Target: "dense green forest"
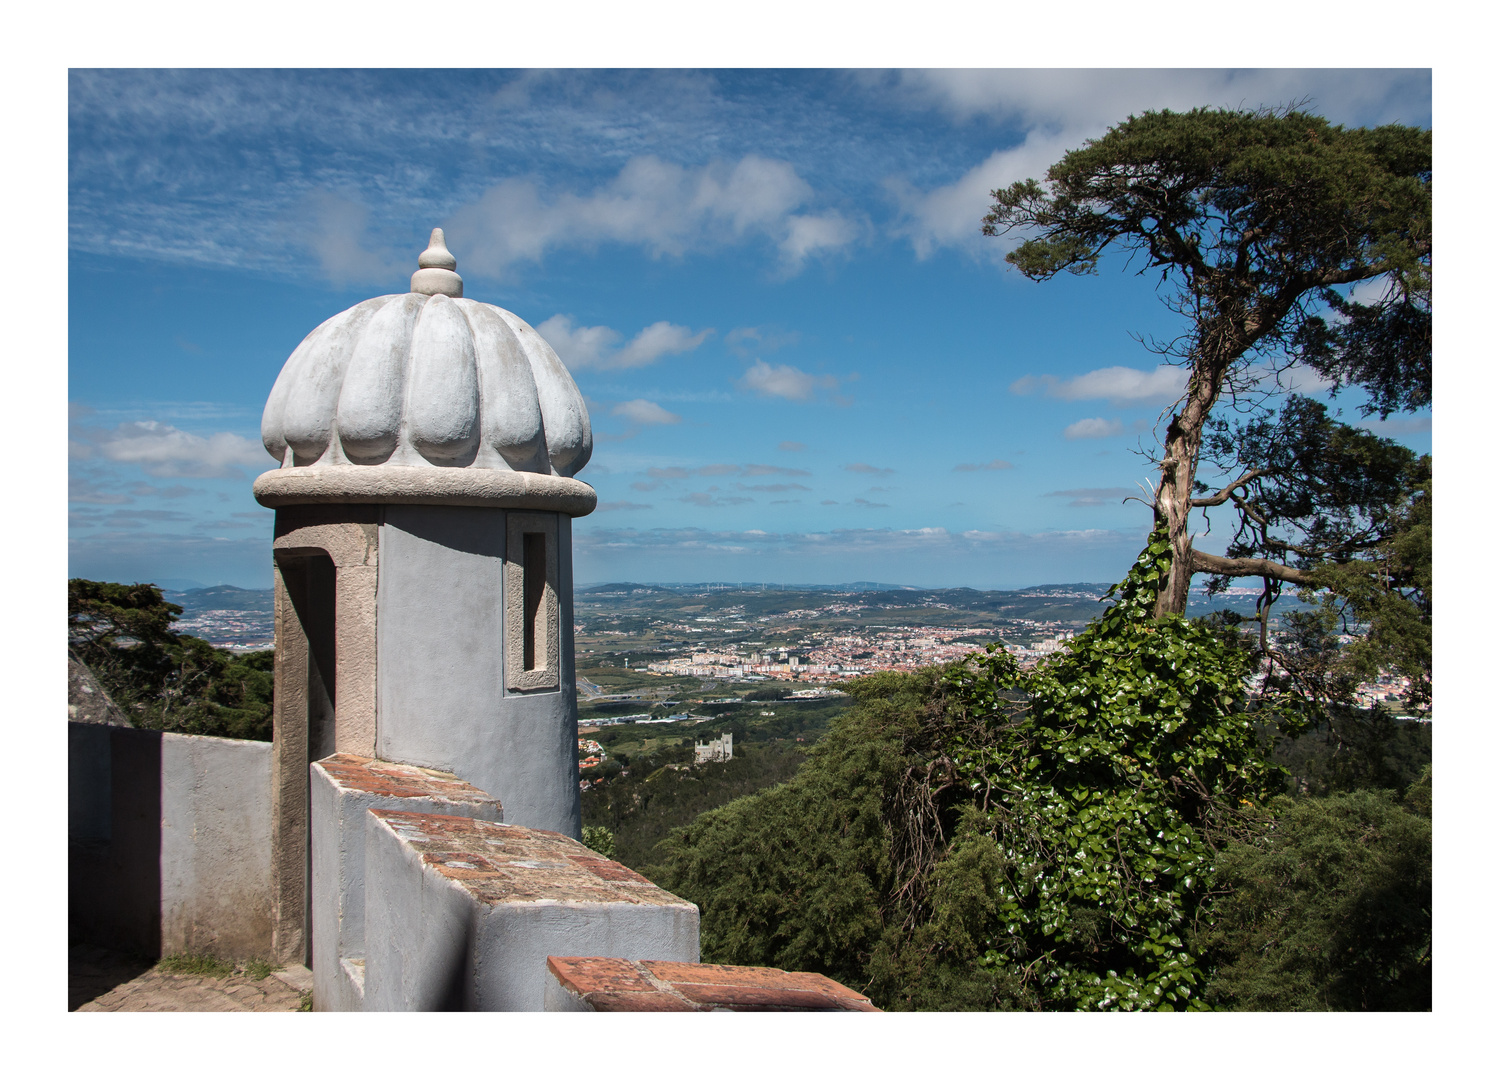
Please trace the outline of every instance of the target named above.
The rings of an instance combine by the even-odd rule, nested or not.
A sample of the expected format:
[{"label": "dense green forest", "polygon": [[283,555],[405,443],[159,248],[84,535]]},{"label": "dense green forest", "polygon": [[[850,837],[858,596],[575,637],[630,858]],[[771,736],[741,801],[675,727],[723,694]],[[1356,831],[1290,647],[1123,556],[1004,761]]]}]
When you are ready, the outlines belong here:
[{"label": "dense green forest", "polygon": [[[806,758],[806,750],[824,735],[834,717],[846,709],[848,698],[799,701],[782,699],[783,690],[754,691],[738,703],[712,706],[719,714],[712,723],[629,724],[607,727],[592,735],[610,755],[598,766],[580,772],[584,780],[595,784],[581,796],[584,826],[609,834],[610,856],[638,870],[650,863],[654,846],[676,828],[687,825],[705,811],[791,779]],[[729,761],[694,764],[693,742],[711,740],[728,731],[734,738],[733,758]]]},{"label": "dense green forest", "polygon": [[133,585],[72,579],[68,583],[69,651],[88,667],[135,727],[171,732],[270,741],[272,737],[273,650],[238,654],[170,629],[183,608],[163,599],[160,589],[147,583]]},{"label": "dense green forest", "polygon": [[1427,1009],[1431,1000],[1431,769],[1427,726],[1340,710],[1287,693],[1246,694],[1254,649],[1226,623],[1152,614],[1171,556],[1160,529],[1120,588],[1115,606],[1059,656],[1025,673],[995,650],[943,669],[874,675],[853,685],[855,705],[837,718],[793,779],[700,815],[656,847],[645,870],[654,881],[700,905],[704,960],[818,971],[865,991],[886,1009]]},{"label": "dense green forest", "polygon": [[612,857],[638,870],[648,864],[654,847],[674,829],[688,825],[705,811],[790,780],[807,758],[802,748],[773,741],[736,747],[732,761],[692,765],[691,739],[687,744],[643,758],[625,759],[633,766],[628,776],[619,776],[582,794],[584,825],[607,830],[613,839]]}]

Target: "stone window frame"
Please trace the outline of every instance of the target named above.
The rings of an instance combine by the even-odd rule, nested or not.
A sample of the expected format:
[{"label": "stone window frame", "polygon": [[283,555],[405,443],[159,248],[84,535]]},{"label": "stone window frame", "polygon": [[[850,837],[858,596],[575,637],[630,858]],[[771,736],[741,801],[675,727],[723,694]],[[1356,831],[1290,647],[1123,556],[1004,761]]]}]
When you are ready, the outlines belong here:
[{"label": "stone window frame", "polygon": [[[551,513],[529,513],[507,512],[504,582],[505,610],[504,630],[505,636],[504,662],[506,690],[511,691],[560,691],[561,653],[561,615],[559,597],[559,551],[557,514]],[[543,534],[546,570],[540,611],[545,640],[542,644],[541,665],[528,670],[525,666],[525,534]]]}]

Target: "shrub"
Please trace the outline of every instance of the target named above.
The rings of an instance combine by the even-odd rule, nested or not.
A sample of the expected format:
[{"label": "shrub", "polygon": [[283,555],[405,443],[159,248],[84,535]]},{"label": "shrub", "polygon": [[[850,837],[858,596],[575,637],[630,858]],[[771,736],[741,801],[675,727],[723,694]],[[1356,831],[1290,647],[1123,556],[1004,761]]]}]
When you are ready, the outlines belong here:
[{"label": "shrub", "polygon": [[[1397,803],[1389,792],[1358,791],[1296,802],[1282,798],[1253,841],[1232,843],[1219,857],[1214,886],[1213,921],[1199,945],[1216,967],[1204,996],[1217,1006],[1252,1010],[1431,1010],[1431,820]],[[1408,799],[1418,809],[1430,805],[1430,770]]]},{"label": "shrub", "polygon": [[269,741],[272,737],[274,651],[237,654],[170,630],[182,607],[166,602],[157,586],[69,580],[69,645],[79,660],[88,666],[135,727],[174,732]]}]

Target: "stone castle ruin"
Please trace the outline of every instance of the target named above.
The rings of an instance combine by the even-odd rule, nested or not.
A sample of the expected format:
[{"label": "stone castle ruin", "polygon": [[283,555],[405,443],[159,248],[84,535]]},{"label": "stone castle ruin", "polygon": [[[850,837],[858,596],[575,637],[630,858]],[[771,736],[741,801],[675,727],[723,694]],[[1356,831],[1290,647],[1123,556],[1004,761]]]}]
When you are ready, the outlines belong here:
[{"label": "stone castle ruin", "polygon": [[[581,845],[572,600],[572,520],[594,510],[596,493],[576,477],[593,451],[589,417],[578,387],[554,351],[529,324],[504,309],[467,298],[441,230],[435,230],[407,292],[367,300],[317,326],[288,358],[265,404],[261,438],[279,465],[254,481],[255,498],[276,512],[273,545],[276,641],[274,739],[270,745],[132,730],[99,708],[70,719],[70,927],[84,937],[141,952],[215,952],[310,968],[316,1010],[625,1010],[786,1009],[871,1010],[868,1000],[819,975],[699,964],[698,908]],[[698,748],[716,760],[733,754],[727,738]]]},{"label": "stone castle ruin", "polygon": [[733,758],[733,732],[724,732],[718,738],[702,743],[694,742],[695,765],[711,762],[727,762]]}]

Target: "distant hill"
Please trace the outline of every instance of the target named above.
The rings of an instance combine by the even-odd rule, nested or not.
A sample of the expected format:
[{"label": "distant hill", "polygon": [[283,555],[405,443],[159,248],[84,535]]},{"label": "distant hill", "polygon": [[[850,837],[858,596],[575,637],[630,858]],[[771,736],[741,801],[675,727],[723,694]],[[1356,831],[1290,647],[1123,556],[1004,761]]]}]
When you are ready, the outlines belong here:
[{"label": "distant hill", "polygon": [[182,592],[207,587],[201,582],[193,579],[163,578],[151,582],[165,592],[169,591]]},{"label": "distant hill", "polygon": [[[1098,601],[1114,585],[1110,582],[1080,582],[1043,584],[1008,590],[982,590],[970,588],[928,588],[873,582],[856,582],[833,585],[780,585],[768,583],[660,583],[614,582],[579,586],[574,592],[580,603],[618,608],[638,603],[669,610],[688,605],[702,614],[703,605],[747,604],[746,611],[765,613],[811,606],[797,597],[809,594],[838,595],[857,594],[861,605],[890,609],[947,608],[1031,618],[1093,619],[1102,609]],[[272,589],[242,589],[228,584],[181,591],[164,591],[164,599],[182,606],[184,621],[206,612],[236,611],[270,617],[274,611],[274,594]],[[1247,615],[1255,610],[1254,592],[1209,598],[1196,589],[1189,599],[1189,614],[1202,614],[1214,610],[1233,610]],[[1276,610],[1292,610],[1301,606],[1294,596],[1279,599]]]},{"label": "distant hill", "polygon": [[614,582],[616,583],[592,584],[575,587],[575,595],[619,596],[640,595],[647,595],[655,593],[672,593],[672,589],[657,585],[628,582]]},{"label": "distant hill", "polygon": [[[602,610],[652,617],[696,618],[731,609],[746,617],[771,616],[800,609],[819,609],[817,614],[805,613],[798,617],[808,625],[834,620],[878,624],[890,619],[887,613],[900,612],[903,620],[914,619],[936,625],[962,624],[995,625],[994,620],[1021,619],[1082,624],[1098,617],[1105,607],[1100,601],[1115,583],[1111,582],[1050,583],[1009,590],[982,590],[970,588],[924,588],[868,582],[839,585],[800,585],[704,583],[685,584],[618,582],[575,589],[579,611]],[[1254,589],[1210,598],[1197,590],[1190,596],[1188,614],[1197,616],[1222,609],[1249,616],[1255,609]],[[1302,606],[1294,597],[1282,597],[1275,610],[1282,612]],[[971,618],[956,618],[958,612]]]},{"label": "distant hill", "polygon": [[183,607],[183,618],[189,618],[198,613],[215,610],[240,611],[270,614],[274,612],[274,591],[270,589],[245,589],[229,585],[219,585],[181,591],[163,591],[163,599]]},{"label": "distant hill", "polygon": [[[1066,590],[1098,587],[1074,585],[1047,585],[1027,587],[1023,590],[978,590],[967,587],[942,587],[926,588],[901,584],[861,581],[836,584],[744,582],[718,582],[653,583],[621,582],[579,585],[575,589],[575,594],[604,595],[643,595],[651,593],[696,594],[707,592],[822,592],[835,593],[864,592],[977,592],[1056,590]],[[1108,589],[1108,584],[1098,588]]]},{"label": "distant hill", "polygon": [[627,594],[657,592],[679,594],[699,594],[707,592],[849,592],[903,590],[915,588],[910,586],[865,581],[841,584],[778,583],[713,581],[709,582],[692,582],[650,583],[620,582],[576,586],[575,592],[580,594],[615,593]]},{"label": "distant hill", "polygon": [[1115,583],[1111,582],[1078,582],[1062,584],[1048,584],[1029,586],[1009,591],[1027,595],[1054,595],[1069,596],[1084,594],[1096,597],[1104,595]]}]

